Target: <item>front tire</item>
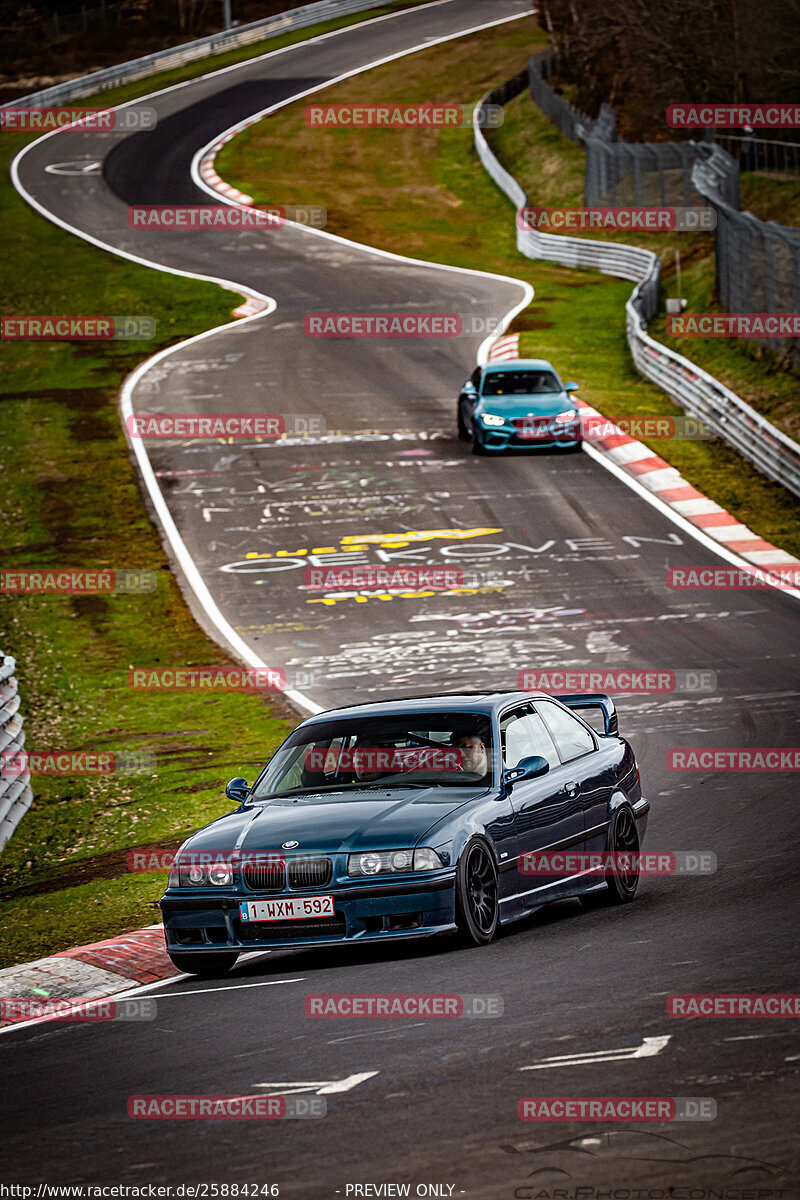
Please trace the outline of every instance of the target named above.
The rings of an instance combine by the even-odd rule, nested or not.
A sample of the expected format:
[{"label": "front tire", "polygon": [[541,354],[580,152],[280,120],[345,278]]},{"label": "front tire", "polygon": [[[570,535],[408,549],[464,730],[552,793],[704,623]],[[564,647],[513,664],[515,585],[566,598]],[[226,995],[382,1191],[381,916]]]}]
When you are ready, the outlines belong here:
[{"label": "front tire", "polygon": [[499,918],[498,883],[496,866],[488,846],[482,839],[474,838],[467,844],[459,859],[455,882],[456,916],[460,942],[466,946],[477,946],[489,944],[496,934]]},{"label": "front tire", "polygon": [[233,967],[239,956],[237,952],[207,954],[168,952],[172,963],[179,971],[205,978],[218,978],[223,976]]},{"label": "front tire", "polygon": [[472,455],[485,456],[488,454],[487,448],[481,440],[477,431],[473,425],[472,436]]},{"label": "front tire", "polygon": [[470,441],[470,433],[469,426],[466,419],[465,405],[460,403],[458,407],[458,436],[460,440]]}]

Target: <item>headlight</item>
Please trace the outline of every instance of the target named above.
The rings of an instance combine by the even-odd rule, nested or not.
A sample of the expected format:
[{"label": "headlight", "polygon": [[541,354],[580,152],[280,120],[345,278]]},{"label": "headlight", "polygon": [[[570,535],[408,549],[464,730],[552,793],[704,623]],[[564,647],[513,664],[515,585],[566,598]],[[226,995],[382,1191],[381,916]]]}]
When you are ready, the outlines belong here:
[{"label": "headlight", "polygon": [[229,863],[222,862],[218,862],[211,865],[208,871],[208,883],[218,886],[227,886],[231,884],[233,879],[232,869]]},{"label": "headlight", "polygon": [[506,418],[493,414],[481,414],[481,419],[484,424],[488,426],[497,427],[502,426],[506,424]]},{"label": "headlight", "polygon": [[383,873],[399,873],[422,870],[429,870],[444,867],[435,851],[428,848],[415,850],[374,851],[350,855],[348,861],[348,875],[353,876],[371,876]]},{"label": "headlight", "polygon": [[194,854],[190,852],[181,858],[176,856],[169,873],[168,887],[229,886],[233,881],[233,872],[231,864],[224,858],[212,858],[206,854]]},{"label": "headlight", "polygon": [[563,423],[577,419],[577,412],[574,410],[565,410],[555,416],[554,421]]}]

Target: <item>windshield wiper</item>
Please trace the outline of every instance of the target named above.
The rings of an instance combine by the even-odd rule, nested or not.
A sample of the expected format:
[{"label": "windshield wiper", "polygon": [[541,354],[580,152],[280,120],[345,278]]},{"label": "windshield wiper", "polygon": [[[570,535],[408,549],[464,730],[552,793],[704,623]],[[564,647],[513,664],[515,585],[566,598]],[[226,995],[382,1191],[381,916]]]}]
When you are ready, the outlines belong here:
[{"label": "windshield wiper", "polygon": [[427,789],[436,785],[433,783],[413,782],[393,783],[390,779],[382,783],[378,782],[367,783],[354,785],[352,786],[359,790],[394,790],[402,788],[405,789]]},{"label": "windshield wiper", "polygon": [[257,797],[248,797],[248,803],[257,802],[279,798],[321,794],[341,794],[354,790],[385,790],[391,788],[428,788],[435,785],[430,783],[414,782],[392,783],[390,780],[382,783],[378,782],[352,783],[332,785],[323,785],[318,787],[290,789],[284,792],[274,792],[266,793]]}]

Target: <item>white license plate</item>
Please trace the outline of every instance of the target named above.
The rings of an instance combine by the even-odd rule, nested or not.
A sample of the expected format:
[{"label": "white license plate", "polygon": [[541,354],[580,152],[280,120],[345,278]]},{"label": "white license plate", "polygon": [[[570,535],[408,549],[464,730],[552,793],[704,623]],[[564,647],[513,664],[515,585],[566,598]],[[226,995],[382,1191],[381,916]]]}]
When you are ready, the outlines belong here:
[{"label": "white license plate", "polygon": [[282,899],[240,902],[239,907],[240,919],[245,922],[306,919],[335,916],[333,896],[315,896],[313,897],[295,897]]}]

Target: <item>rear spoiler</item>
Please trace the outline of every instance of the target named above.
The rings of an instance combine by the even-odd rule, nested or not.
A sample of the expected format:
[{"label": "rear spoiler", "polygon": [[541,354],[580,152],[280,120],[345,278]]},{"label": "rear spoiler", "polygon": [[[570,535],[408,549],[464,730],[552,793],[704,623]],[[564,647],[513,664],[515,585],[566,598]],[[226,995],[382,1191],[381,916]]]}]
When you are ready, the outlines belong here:
[{"label": "rear spoiler", "polygon": [[614,703],[607,694],[599,693],[575,693],[558,695],[554,697],[570,709],[597,708],[602,710],[606,736],[613,736],[618,734],[618,718]]}]

